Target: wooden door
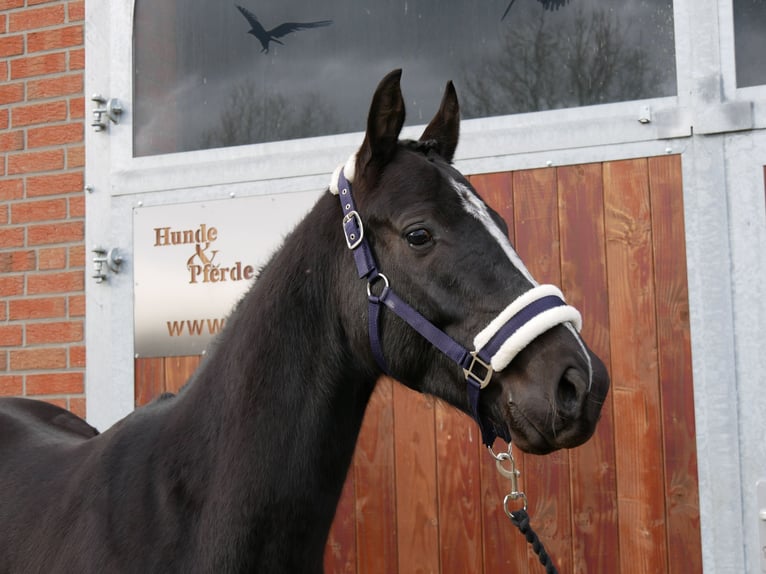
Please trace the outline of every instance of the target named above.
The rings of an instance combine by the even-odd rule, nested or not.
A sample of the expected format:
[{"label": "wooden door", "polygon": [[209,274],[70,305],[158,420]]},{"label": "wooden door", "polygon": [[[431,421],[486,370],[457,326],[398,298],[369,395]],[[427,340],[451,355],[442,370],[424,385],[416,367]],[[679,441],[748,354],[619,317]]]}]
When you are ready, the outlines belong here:
[{"label": "wooden door", "polygon": [[[518,453],[517,458],[533,524],[561,572],[645,574],[702,572],[680,155],[659,157],[471,176],[474,187],[508,222],[514,245],[538,281],[559,284],[570,302],[583,312],[585,338],[609,368],[613,384],[597,432],[588,444],[542,457]],[[390,380],[382,378],[373,394],[326,550],[326,571],[341,573],[537,573],[543,570],[525,541],[503,513],[502,501],[509,488],[483,447],[474,421],[435,400],[415,393]],[[177,390],[199,364],[197,356],[136,360],[136,404],[143,404],[161,392]]]}]

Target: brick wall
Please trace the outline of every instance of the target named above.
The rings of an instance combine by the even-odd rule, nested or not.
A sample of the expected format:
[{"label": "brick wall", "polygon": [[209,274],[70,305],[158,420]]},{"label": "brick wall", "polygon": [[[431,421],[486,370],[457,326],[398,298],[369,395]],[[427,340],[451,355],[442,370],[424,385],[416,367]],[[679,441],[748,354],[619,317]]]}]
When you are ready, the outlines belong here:
[{"label": "brick wall", "polygon": [[0,0],[0,217],[0,395],[15,396],[24,395],[51,401],[84,416],[85,407],[84,388],[85,349],[84,344],[84,281],[85,271],[83,174],[84,170],[84,0]]}]

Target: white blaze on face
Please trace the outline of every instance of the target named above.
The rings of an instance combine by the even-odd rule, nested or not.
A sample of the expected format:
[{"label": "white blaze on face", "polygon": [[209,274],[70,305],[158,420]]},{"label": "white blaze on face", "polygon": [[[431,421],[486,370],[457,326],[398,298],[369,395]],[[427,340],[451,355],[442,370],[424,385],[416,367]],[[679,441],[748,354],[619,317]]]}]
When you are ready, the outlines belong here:
[{"label": "white blaze on face", "polygon": [[[465,185],[455,180],[450,178],[450,183],[458,194],[465,210],[472,216],[481,222],[490,235],[495,239],[512,264],[531,284],[532,288],[539,285],[529,272],[511,244],[507,236],[491,217],[485,204]],[[588,390],[590,390],[593,372],[590,356],[579,334],[571,322],[564,322],[564,326],[573,336],[577,342],[588,366]]]},{"label": "white blaze on face", "polygon": [[494,238],[512,263],[532,285],[533,287],[539,285],[531,275],[518,255],[507,237],[491,217],[485,204],[465,185],[453,179],[449,179],[451,184],[461,198],[461,202],[465,210],[484,225],[489,234]]}]

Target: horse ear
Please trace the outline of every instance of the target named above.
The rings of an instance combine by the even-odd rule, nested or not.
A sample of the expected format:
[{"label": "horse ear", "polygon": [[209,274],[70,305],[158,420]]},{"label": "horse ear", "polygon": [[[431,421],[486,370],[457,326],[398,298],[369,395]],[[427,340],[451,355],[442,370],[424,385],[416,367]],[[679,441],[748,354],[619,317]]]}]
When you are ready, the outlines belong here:
[{"label": "horse ear", "polygon": [[380,169],[390,160],[396,148],[399,135],[405,120],[405,108],[400,86],[401,69],[397,69],[386,75],[379,84],[374,94],[369,112],[365,137],[358,154],[361,169],[371,164]]},{"label": "horse ear", "polygon": [[446,86],[439,110],[423,132],[420,141],[433,140],[437,142],[437,150],[444,159],[451,163],[458,142],[460,115],[458,99],[453,83],[449,81]]}]

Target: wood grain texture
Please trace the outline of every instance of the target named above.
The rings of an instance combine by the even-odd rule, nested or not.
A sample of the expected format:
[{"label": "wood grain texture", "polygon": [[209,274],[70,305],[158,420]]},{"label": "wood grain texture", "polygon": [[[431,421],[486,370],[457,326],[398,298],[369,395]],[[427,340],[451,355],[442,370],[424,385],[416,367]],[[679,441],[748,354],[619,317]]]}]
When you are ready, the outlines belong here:
[{"label": "wood grain texture", "polygon": [[396,482],[398,569],[400,573],[440,573],[439,526],[437,495],[435,434],[434,423],[434,399],[415,392],[398,383],[393,386],[393,398],[395,411],[394,426]]},{"label": "wood grain texture", "polygon": [[648,159],[655,275],[660,387],[662,403],[663,437],[665,455],[665,497],[667,508],[669,573],[675,574],[702,572],[701,543],[694,410],[684,224],[682,176],[680,156],[664,156]]},{"label": "wood grain texture", "polygon": [[136,358],[134,367],[135,371],[134,402],[136,408],[147,404],[160,395],[165,389],[165,359],[161,357],[155,358]]},{"label": "wood grain texture", "polygon": [[[559,285],[561,280],[557,177],[555,169],[544,169],[515,172],[513,184],[516,249],[532,275],[538,282]],[[534,522],[534,527],[542,539],[550,556],[561,571],[570,573],[573,568],[571,539],[569,454],[566,450],[554,452],[543,457],[527,455],[519,463],[521,472],[526,476],[526,492],[529,503],[529,512]],[[529,555],[530,571],[540,567],[537,557],[530,548]]]},{"label": "wood grain texture", "polygon": [[662,423],[658,377],[658,359],[650,205],[646,159],[604,163],[604,185],[606,248],[608,271],[612,369],[615,415],[615,430],[621,571],[638,573],[667,572],[667,557],[664,482]]},{"label": "wood grain texture", "polygon": [[357,572],[356,515],[354,510],[356,497],[354,475],[351,471],[347,477],[336,511],[335,519],[331,528],[325,548],[324,561],[325,572],[340,574],[352,574]]},{"label": "wood grain texture", "polygon": [[436,400],[435,409],[437,469],[439,513],[439,543],[441,572],[482,572],[482,540],[480,492],[480,465],[477,447],[481,440],[480,431],[474,420],[445,403]]},{"label": "wood grain texture", "polygon": [[193,374],[201,361],[201,356],[196,355],[187,356],[167,357],[165,361],[165,392],[177,393]]},{"label": "wood grain texture", "polygon": [[[558,191],[562,270],[561,286],[568,302],[581,312],[583,319],[582,336],[611,373],[610,362],[608,296],[606,270],[602,170],[601,164],[587,164],[558,168]],[[583,445],[570,451],[572,508],[571,513],[572,533],[573,573],[619,572],[619,550],[613,407],[611,392],[603,408],[601,418],[594,436]]]},{"label": "wood grain texture", "polygon": [[354,458],[354,469],[356,485],[356,524],[358,573],[363,574],[394,574],[398,571],[397,550],[396,495],[394,456],[394,429],[393,388],[394,382],[388,378],[383,378],[378,381],[367,408]]}]

